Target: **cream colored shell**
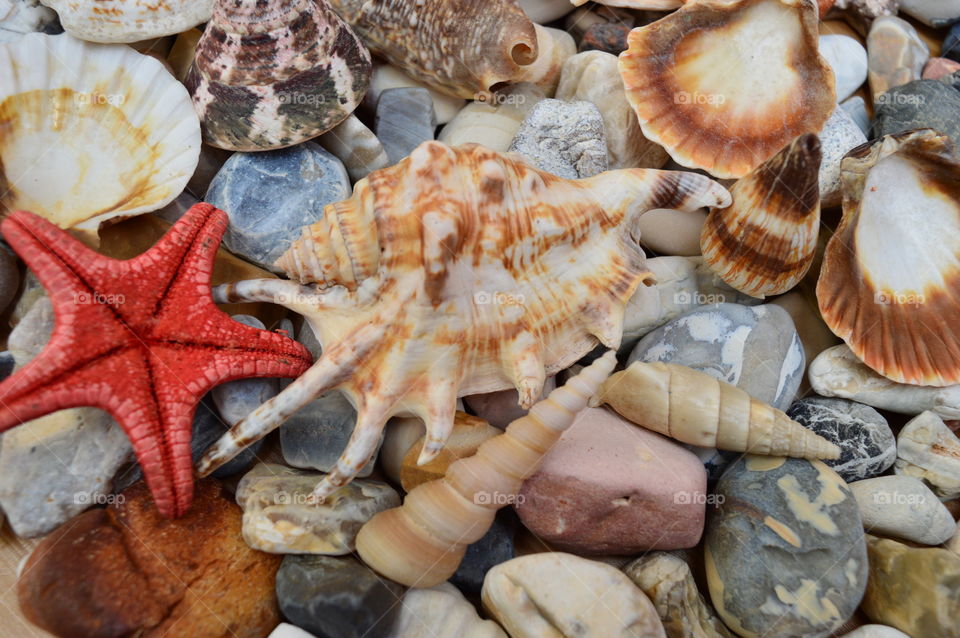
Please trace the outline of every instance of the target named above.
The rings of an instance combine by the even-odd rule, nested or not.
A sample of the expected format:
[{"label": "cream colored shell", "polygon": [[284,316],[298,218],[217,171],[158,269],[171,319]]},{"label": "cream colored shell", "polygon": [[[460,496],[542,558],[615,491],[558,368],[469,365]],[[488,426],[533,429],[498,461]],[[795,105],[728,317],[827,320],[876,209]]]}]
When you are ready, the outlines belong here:
[{"label": "cream colored shell", "polygon": [[214,0],[42,0],[44,4],[56,11],[66,32],[77,38],[93,42],[106,43],[130,43],[183,32],[209,20],[212,13]]}]

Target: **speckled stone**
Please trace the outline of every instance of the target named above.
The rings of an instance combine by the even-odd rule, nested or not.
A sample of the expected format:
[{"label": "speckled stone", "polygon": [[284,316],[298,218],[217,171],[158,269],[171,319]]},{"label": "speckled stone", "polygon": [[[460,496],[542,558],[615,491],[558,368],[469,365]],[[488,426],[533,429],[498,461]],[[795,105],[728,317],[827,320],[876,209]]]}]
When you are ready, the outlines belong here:
[{"label": "speckled stone", "polygon": [[843,101],[855,92],[867,80],[868,66],[867,51],[857,40],[849,36],[837,34],[828,34],[819,36],[819,52],[834,72],[837,102]]},{"label": "speckled stone", "polygon": [[595,105],[586,101],[568,102],[552,99],[546,99],[537,103],[524,119],[509,149],[522,155],[536,167],[563,178],[572,179],[591,177],[607,170],[608,166],[606,141],[602,116]]},{"label": "speckled stone", "polygon": [[840,180],[842,159],[850,150],[867,142],[867,137],[845,108],[838,107],[833,112],[818,135],[821,143],[822,159],[818,176],[822,208],[827,208],[840,205],[842,201],[841,184]]},{"label": "speckled stone", "polygon": [[709,521],[705,543],[705,565],[711,600],[726,625],[741,635],[762,635],[792,638],[828,634],[841,626],[856,610],[867,584],[867,555],[857,503],[841,478],[820,461],[748,455],[731,466],[717,485],[720,509]]},{"label": "speckled stone", "polygon": [[274,263],[300,235],[302,227],[321,219],[325,205],[348,198],[351,193],[350,181],[342,162],[314,142],[308,142],[285,149],[252,153],[234,153],[213,179],[204,200],[225,211],[229,217],[229,226],[224,238],[224,244],[230,251],[264,268],[271,269]]},{"label": "speckled stone", "polygon": [[944,549],[934,548],[913,548],[893,540],[877,538],[867,535],[870,564],[869,584],[861,608],[872,621],[894,627],[915,638],[960,638],[960,597],[956,594],[960,579],[960,556]]},{"label": "speckled stone", "polygon": [[324,474],[300,471],[278,464],[261,463],[243,477],[237,487],[236,500],[243,510],[243,537],[252,548],[271,553],[344,555],[355,549],[355,539],[360,527],[378,512],[401,505],[400,497],[394,489],[382,482],[357,479],[340,488],[323,502],[314,502],[310,497],[313,490],[323,478]]},{"label": "speckled stone", "polygon": [[287,620],[321,638],[387,638],[401,609],[399,602],[404,592],[403,587],[381,577],[352,557],[334,557],[315,555],[287,555],[283,560],[276,581],[276,590],[281,611]]},{"label": "speckled stone", "polygon": [[741,388],[753,397],[784,410],[792,403],[800,384],[804,369],[804,351],[790,315],[781,307],[770,304],[748,307],[730,303],[721,303],[696,308],[644,336],[631,353],[626,365],[638,360],[646,362],[664,362],[687,366]]},{"label": "speckled stone", "polygon": [[925,65],[930,56],[929,48],[911,24],[903,19],[893,16],[885,16],[879,18],[872,23],[866,42],[867,46],[869,71],[868,76],[871,93],[875,104],[880,102],[880,97],[891,89],[920,79]]},{"label": "speckled stone", "polygon": [[897,459],[895,465],[895,473],[922,479],[940,497],[948,500],[960,497],[960,440],[934,412],[927,411],[914,418],[903,427],[897,437]]},{"label": "speckled stone", "polygon": [[865,100],[859,96],[852,96],[840,104],[840,105],[853,120],[861,131],[865,136],[870,133],[871,125],[871,117],[866,105]]},{"label": "speckled stone", "polygon": [[481,539],[469,545],[460,566],[449,581],[466,594],[479,595],[487,572],[495,566],[515,558],[514,538],[519,526],[519,520],[512,508],[504,508],[498,512],[490,529]]},{"label": "speckled stone", "polygon": [[956,531],[957,525],[949,511],[923,482],[913,477],[892,475],[874,478],[850,483],[849,487],[857,501],[864,527],[868,532],[907,540],[924,545],[938,545],[950,539]]},{"label": "speckled stone", "polygon": [[960,92],[942,82],[934,80],[919,80],[896,88],[883,95],[877,106],[874,127],[877,136],[886,135],[919,128],[931,128],[947,135],[956,140],[960,140]]},{"label": "speckled stone", "polygon": [[374,132],[382,144],[392,165],[406,157],[420,144],[434,139],[437,122],[433,107],[433,101],[429,91],[424,88],[404,88],[387,88],[380,95],[377,105]]},{"label": "speckled stone", "polygon": [[402,608],[389,636],[395,638],[508,638],[502,629],[493,621],[480,619],[475,607],[470,603],[458,589],[449,583],[443,583],[432,588],[408,590],[403,599]]},{"label": "speckled stone", "polygon": [[848,482],[856,481],[877,476],[891,467],[896,459],[896,440],[885,418],[873,408],[850,400],[836,398],[810,397],[795,402],[787,411],[788,416],[841,448],[840,459],[823,461]]}]

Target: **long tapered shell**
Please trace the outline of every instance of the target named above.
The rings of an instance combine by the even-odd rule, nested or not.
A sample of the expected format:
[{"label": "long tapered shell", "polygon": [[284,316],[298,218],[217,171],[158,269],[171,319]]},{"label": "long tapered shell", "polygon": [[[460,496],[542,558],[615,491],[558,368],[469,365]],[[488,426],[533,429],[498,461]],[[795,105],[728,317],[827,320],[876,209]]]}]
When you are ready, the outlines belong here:
[{"label": "long tapered shell", "polygon": [[197,46],[196,56],[184,80],[201,120],[204,142],[227,150],[254,151],[287,147],[319,135],[336,126],[357,108],[368,88],[372,66],[369,53],[354,33],[330,8],[326,0],[217,0],[212,17]]},{"label": "long tapered shell", "polygon": [[103,43],[130,43],[183,32],[207,21],[211,17],[214,0],[43,0],[43,3],[56,11],[66,32],[80,39]]},{"label": "long tapered shell", "polygon": [[702,230],[700,244],[704,260],[710,268],[732,287],[751,296],[761,298],[786,292],[799,283],[813,263],[820,222],[820,206],[818,176],[821,159],[820,143],[815,134],[805,134],[735,184],[730,190],[734,204],[724,209],[712,208]]},{"label": "long tapered shell", "polygon": [[645,137],[663,146],[680,165],[703,169],[720,178],[741,177],[764,162],[800,134],[818,132],[835,108],[834,75],[818,51],[818,15],[814,0],[698,0],[660,20],[630,32],[628,50],[620,55],[620,69],[628,99],[637,113]]},{"label": "long tapered shell", "polygon": [[0,46],[0,214],[19,209],[30,210],[63,228],[96,229],[102,220],[161,209],[183,191],[197,165],[200,149],[199,123],[186,90],[158,61],[122,45],[93,45],[65,35],[52,36],[36,33]]},{"label": "long tapered shell", "polygon": [[842,162],[843,219],[828,244],[817,288],[818,305],[829,328],[846,342],[859,359],[885,377],[901,383],[932,386],[960,384],[960,262],[960,165],[949,137],[930,130],[920,130],[885,137],[850,152]]},{"label": "long tapered shell", "polygon": [[513,0],[376,0],[331,0],[332,6],[354,29],[371,51],[384,58],[415,79],[446,94],[470,99],[489,94],[490,89],[498,84],[515,81],[523,74],[524,67],[533,63],[538,58],[538,43],[534,25]]},{"label": "long tapered shell", "polygon": [[777,409],[748,395],[743,390],[688,367],[659,362],[649,363],[637,361],[624,370],[609,377],[590,404],[606,403],[624,417],[643,427],[689,444],[731,451],[765,455],[802,458],[837,459],[841,453],[837,446],[799,424]]},{"label": "long tapered shell", "polygon": [[454,574],[462,559],[468,544],[480,539],[491,526],[496,510],[513,502],[523,481],[535,471],[543,456],[569,426],[617,363],[613,352],[607,353],[531,409],[529,414],[511,423],[503,434],[483,443],[475,455],[451,464],[444,478],[424,483],[408,493],[401,507],[381,512],[362,527],[357,537],[357,551],[365,563],[387,578],[412,587],[431,587],[444,581]]}]

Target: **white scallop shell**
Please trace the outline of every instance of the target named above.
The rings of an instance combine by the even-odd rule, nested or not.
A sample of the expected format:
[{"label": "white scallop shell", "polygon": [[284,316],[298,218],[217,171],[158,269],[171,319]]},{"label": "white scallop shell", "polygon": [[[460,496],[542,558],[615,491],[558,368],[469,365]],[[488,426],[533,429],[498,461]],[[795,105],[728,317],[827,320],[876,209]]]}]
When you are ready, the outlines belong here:
[{"label": "white scallop shell", "polygon": [[127,43],[180,33],[210,20],[214,0],[42,0],[43,3],[56,11],[66,32],[79,39],[103,43]]},{"label": "white scallop shell", "polygon": [[201,146],[199,121],[187,91],[156,59],[140,54],[127,46],[90,44],[66,35],[51,36],[37,33],[0,46],[0,214],[23,208],[45,217],[61,227],[95,230],[104,219],[159,210],[182,192],[197,165]]}]

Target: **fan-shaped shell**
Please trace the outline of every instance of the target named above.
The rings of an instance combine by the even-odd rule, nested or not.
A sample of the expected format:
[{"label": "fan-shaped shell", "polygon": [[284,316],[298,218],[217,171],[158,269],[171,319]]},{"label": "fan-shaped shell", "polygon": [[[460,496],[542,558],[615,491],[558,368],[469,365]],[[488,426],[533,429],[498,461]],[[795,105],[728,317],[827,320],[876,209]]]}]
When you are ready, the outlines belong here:
[{"label": "fan-shaped shell", "polygon": [[358,407],[358,424],[346,452],[321,491],[351,479],[375,450],[383,424],[393,414],[413,414],[427,422],[427,439],[422,459],[429,460],[441,449],[452,426],[456,397],[518,387],[522,404],[528,408],[541,393],[545,377],[569,366],[600,342],[615,349],[621,340],[624,305],[638,285],[652,280],[638,242],[637,221],[647,210],[664,207],[690,211],[704,205],[729,205],[729,193],[709,179],[693,173],[637,169],[614,170],[585,180],[566,180],[535,169],[516,156],[502,155],[474,144],[451,148],[437,142],[426,142],[396,166],[375,171],[356,185],[352,198],[326,207],[323,219],[307,228],[276,265],[305,286],[283,281],[240,282],[218,298],[255,298],[282,303],[307,317],[325,351],[313,369],[256,412],[208,456],[202,470],[206,472],[270,430],[317,393],[336,386]]},{"label": "fan-shaped shell", "polygon": [[65,31],[77,38],[99,43],[129,43],[184,32],[210,19],[214,0],[42,0],[44,4],[56,10]]},{"label": "fan-shaped shell", "polygon": [[211,21],[207,25],[197,47],[196,56],[184,80],[201,120],[204,142],[227,150],[254,151],[288,147],[324,133],[343,121],[361,102],[369,84],[371,69],[369,53],[354,33],[330,8],[326,0],[217,0]]},{"label": "fan-shaped shell", "polygon": [[700,242],[704,262],[730,286],[749,295],[761,298],[786,292],[799,283],[813,263],[820,223],[819,170],[822,156],[818,138],[813,134],[805,134],[794,141],[771,159],[738,181],[730,190],[734,203],[727,209],[712,209],[702,229]]},{"label": "fan-shaped shell", "polygon": [[960,327],[956,324],[960,311],[960,165],[949,137],[927,129],[888,136],[850,152],[842,162],[843,218],[827,247],[816,293],[825,323],[848,344],[856,356],[872,369],[897,382],[933,386],[960,384]]},{"label": "fan-shaped shell", "polygon": [[330,0],[333,7],[355,30],[372,52],[386,59],[415,79],[446,94],[471,99],[486,95],[494,85],[517,80],[524,74],[524,66],[532,64],[538,58],[538,41],[534,25],[513,0],[376,0]]},{"label": "fan-shaped shell", "polygon": [[814,0],[700,0],[684,6],[663,19],[630,32],[628,50],[620,55],[620,70],[629,100],[638,116],[645,137],[663,146],[680,165],[703,169],[720,178],[739,178],[759,166],[800,134],[819,132],[835,107],[834,75],[818,51],[818,15]]},{"label": "fan-shaped shell", "polygon": [[65,35],[51,36],[37,33],[0,46],[0,194],[0,210],[5,214],[16,209],[28,209],[64,228],[78,227],[95,230],[104,219],[159,210],[182,192],[197,165],[200,148],[199,123],[186,91],[158,61],[122,45],[94,45]]}]

